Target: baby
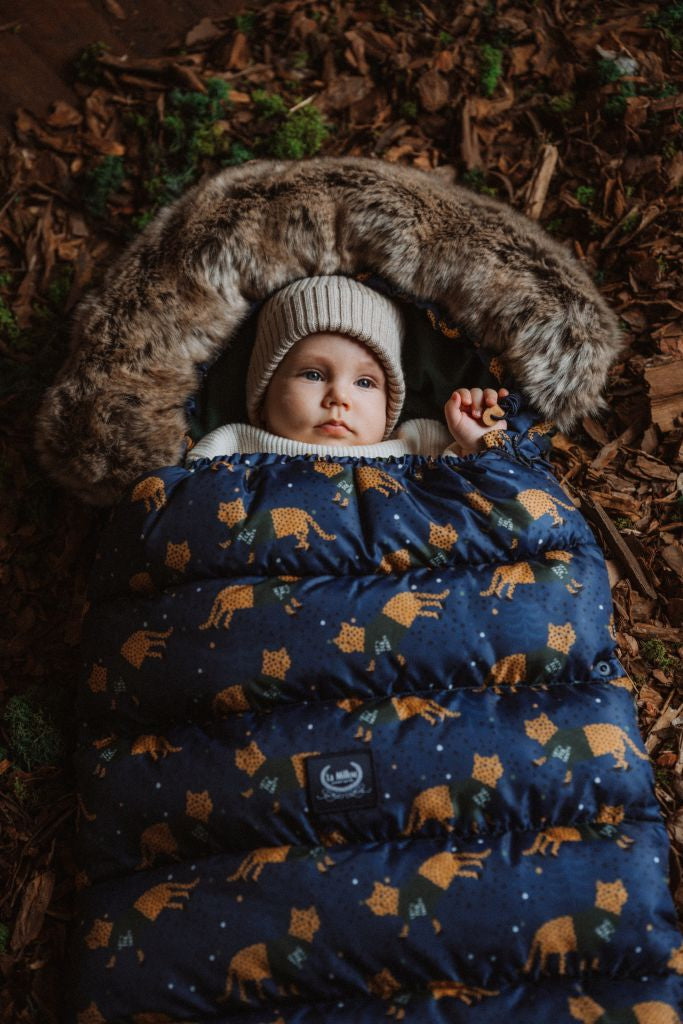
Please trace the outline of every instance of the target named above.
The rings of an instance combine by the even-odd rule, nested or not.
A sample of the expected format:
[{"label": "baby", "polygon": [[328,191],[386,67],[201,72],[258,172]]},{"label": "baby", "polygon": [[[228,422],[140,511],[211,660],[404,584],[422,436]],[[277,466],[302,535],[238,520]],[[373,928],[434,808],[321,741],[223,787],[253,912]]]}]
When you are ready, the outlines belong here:
[{"label": "baby", "polygon": [[284,454],[395,456],[407,454],[470,454],[477,451],[487,430],[507,428],[503,418],[490,427],[483,424],[484,409],[494,407],[507,390],[458,388],[443,407],[447,426],[431,419],[411,419],[395,429],[406,394],[400,359],[404,323],[398,306],[381,294],[352,279],[338,276],[301,279],[277,292],[261,308],[247,378],[247,405],[250,424],[227,424],[206,435],[189,453],[188,462],[234,453],[274,452]]}]

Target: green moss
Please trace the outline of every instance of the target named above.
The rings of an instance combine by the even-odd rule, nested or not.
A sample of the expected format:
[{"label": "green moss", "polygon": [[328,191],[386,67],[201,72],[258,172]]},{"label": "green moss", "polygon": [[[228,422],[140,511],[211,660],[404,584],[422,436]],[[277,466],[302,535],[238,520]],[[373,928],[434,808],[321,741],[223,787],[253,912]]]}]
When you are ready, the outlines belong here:
[{"label": "green moss", "polygon": [[302,69],[308,66],[309,58],[309,53],[305,50],[294,51],[291,60],[292,66],[296,69]]},{"label": "green moss", "polygon": [[680,659],[672,655],[663,641],[656,638],[652,638],[642,643],[641,652],[644,658],[650,663],[663,670],[671,670],[680,666]]},{"label": "green moss", "polygon": [[476,168],[464,172],[461,178],[461,183],[467,187],[484,195],[495,196],[498,194],[496,189],[487,185],[485,177],[481,170]]},{"label": "green moss", "polygon": [[199,176],[204,160],[221,160],[229,154],[230,144],[227,133],[219,122],[225,116],[229,102],[230,86],[223,79],[211,78],[205,81],[207,93],[177,89],[172,90],[167,96],[165,115],[161,121],[154,114],[147,118],[133,118],[129,123],[140,135],[143,201],[146,208],[140,211],[132,218],[131,226],[138,230],[145,226],[159,207],[173,201]]},{"label": "green moss", "polygon": [[617,81],[623,76],[623,71],[616,61],[608,59],[602,59],[597,62],[597,72],[599,80],[603,84],[609,84]]},{"label": "green moss", "polygon": [[502,74],[502,62],[503,54],[501,50],[485,42],[480,48],[480,82],[482,90],[487,97],[491,97],[493,94]]},{"label": "green moss", "polygon": [[257,20],[257,14],[253,11],[249,11],[236,15],[234,19],[235,29],[248,35],[253,31],[256,26]]},{"label": "green moss", "polygon": [[[4,297],[0,296],[0,338],[7,342],[16,342],[21,333],[12,310]],[[5,273],[0,275],[0,289],[7,288],[11,283],[11,274]]]},{"label": "green moss", "polygon": [[653,19],[653,23],[659,27],[668,28],[676,28],[683,25],[683,2],[680,0],[673,2],[662,9]]},{"label": "green moss", "polygon": [[575,191],[575,196],[580,203],[585,206],[591,206],[595,198],[596,190],[593,186],[579,186]]},{"label": "green moss", "polygon": [[440,30],[438,37],[438,42],[443,46],[448,46],[454,42],[456,38],[449,32],[444,30]]},{"label": "green moss", "polygon": [[308,105],[289,115],[279,126],[268,141],[267,148],[269,155],[279,159],[302,159],[316,154],[329,134],[329,130],[319,110],[314,105]]},{"label": "green moss", "polygon": [[5,922],[0,922],[0,953],[4,954],[8,951],[11,932],[9,927]]},{"label": "green moss", "polygon": [[563,218],[559,217],[555,217],[550,220],[545,226],[546,231],[547,231],[551,234],[556,234],[563,230],[565,226]]},{"label": "green moss", "polygon": [[406,100],[399,106],[399,113],[401,117],[409,120],[413,120],[417,117],[418,111],[417,103],[413,100]]},{"label": "green moss", "polygon": [[0,337],[7,341],[15,341],[19,336],[20,332],[13,312],[6,302],[4,298],[0,297]]},{"label": "green moss", "polygon": [[562,94],[549,98],[548,105],[555,113],[562,114],[572,110],[576,102],[576,97],[573,92],[569,91]]},{"label": "green moss", "polygon": [[108,46],[101,42],[94,42],[79,51],[69,64],[69,69],[72,75],[79,81],[89,85],[101,85],[105,80],[104,68],[98,61],[98,57],[109,50]]},{"label": "green moss", "polygon": [[46,291],[46,297],[53,308],[58,312],[62,313],[72,287],[74,276],[74,266],[71,264],[59,264],[54,271],[51,279]]},{"label": "green moss", "polygon": [[620,232],[625,235],[628,234],[636,228],[639,222],[640,218],[639,212],[635,211],[628,215],[621,225]]},{"label": "green moss", "polygon": [[53,765],[60,761],[64,754],[65,742],[60,720],[61,716],[53,692],[42,690],[37,687],[31,687],[25,693],[12,697],[7,703],[3,718],[10,749],[14,758],[23,769],[30,771],[43,765]]},{"label": "green moss", "polygon": [[623,116],[626,110],[627,104],[627,99],[638,94],[634,83],[629,81],[620,82],[619,93],[608,96],[605,101],[604,106],[605,114],[612,119],[617,119]]},{"label": "green moss", "polygon": [[91,170],[86,173],[83,180],[83,199],[85,207],[91,215],[101,218],[105,215],[108,201],[119,189],[125,177],[125,170],[122,159],[117,156],[106,156]]},{"label": "green moss", "polygon": [[683,51],[683,3],[679,1],[663,6],[659,13],[647,15],[646,24],[650,27],[658,28],[674,49]]},{"label": "green moss", "polygon": [[237,166],[254,158],[254,152],[239,142],[232,142],[226,159],[224,162],[224,166]]},{"label": "green moss", "polygon": [[618,516],[614,518],[614,523],[618,530],[620,531],[633,528],[634,522],[633,520],[626,516]]},{"label": "green moss", "polygon": [[282,97],[274,93],[269,93],[263,89],[257,89],[252,92],[252,99],[260,116],[266,118],[272,118],[280,116],[285,116],[287,112],[287,107]]}]

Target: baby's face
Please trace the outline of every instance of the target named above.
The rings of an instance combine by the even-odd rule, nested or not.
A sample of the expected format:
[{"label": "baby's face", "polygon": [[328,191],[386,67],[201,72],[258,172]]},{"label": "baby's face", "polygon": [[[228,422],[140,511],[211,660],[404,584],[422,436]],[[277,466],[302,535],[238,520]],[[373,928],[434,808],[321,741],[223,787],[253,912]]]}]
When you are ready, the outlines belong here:
[{"label": "baby's face", "polygon": [[362,343],[341,334],[326,332],[312,335],[298,341],[289,351],[275,372],[268,387],[262,409],[263,425],[273,434],[306,443],[349,446],[374,444],[383,440],[386,424],[387,390],[383,368],[370,350]]}]

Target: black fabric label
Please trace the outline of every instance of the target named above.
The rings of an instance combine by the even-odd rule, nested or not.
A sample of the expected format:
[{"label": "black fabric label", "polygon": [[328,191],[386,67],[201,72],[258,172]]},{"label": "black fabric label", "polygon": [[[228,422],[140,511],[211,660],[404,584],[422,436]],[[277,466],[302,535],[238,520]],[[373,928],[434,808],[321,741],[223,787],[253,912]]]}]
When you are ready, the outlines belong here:
[{"label": "black fabric label", "polygon": [[361,809],[375,807],[377,800],[377,790],[372,755],[369,750],[355,750],[311,757],[305,760],[309,798],[309,805],[314,814]]}]

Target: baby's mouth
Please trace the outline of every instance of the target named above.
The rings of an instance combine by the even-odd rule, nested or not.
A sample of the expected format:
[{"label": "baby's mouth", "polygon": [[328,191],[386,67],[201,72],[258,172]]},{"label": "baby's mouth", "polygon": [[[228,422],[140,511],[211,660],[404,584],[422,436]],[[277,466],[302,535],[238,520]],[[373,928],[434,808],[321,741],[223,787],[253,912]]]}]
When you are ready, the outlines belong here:
[{"label": "baby's mouth", "polygon": [[325,433],[334,436],[350,433],[350,429],[344,421],[334,420],[329,420],[318,425],[318,429]]}]

